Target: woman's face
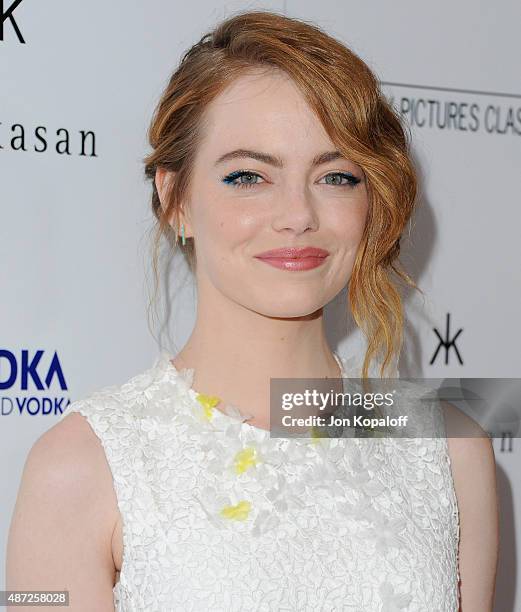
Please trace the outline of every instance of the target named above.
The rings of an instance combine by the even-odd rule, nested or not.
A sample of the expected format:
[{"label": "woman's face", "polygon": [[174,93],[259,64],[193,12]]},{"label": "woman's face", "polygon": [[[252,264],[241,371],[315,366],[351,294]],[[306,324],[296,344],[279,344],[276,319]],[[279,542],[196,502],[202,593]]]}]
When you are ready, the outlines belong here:
[{"label": "woman's face", "polygon": [[[194,164],[187,216],[184,220],[186,236],[194,236],[197,261],[196,275],[199,293],[210,295],[216,291],[244,307],[266,316],[281,317],[297,317],[313,313],[331,301],[348,283],[365,224],[368,208],[368,194],[364,175],[360,167],[348,159],[323,155],[336,151],[333,143],[297,88],[283,72],[257,72],[238,77],[207,109],[203,139]],[[256,257],[264,252],[285,247],[315,247],[329,252],[328,257],[307,261],[321,265],[298,267],[298,261],[279,262],[280,268]],[[258,152],[258,157],[245,152],[228,155],[239,150]]]}]

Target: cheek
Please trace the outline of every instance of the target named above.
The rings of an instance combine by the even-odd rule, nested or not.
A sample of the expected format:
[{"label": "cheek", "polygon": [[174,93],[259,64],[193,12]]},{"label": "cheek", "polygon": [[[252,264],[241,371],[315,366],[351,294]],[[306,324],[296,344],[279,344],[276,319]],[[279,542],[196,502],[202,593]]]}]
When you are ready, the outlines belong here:
[{"label": "cheek", "polygon": [[259,215],[254,213],[245,206],[243,207],[232,205],[228,202],[220,202],[214,201],[211,207],[201,207],[195,220],[195,224],[197,228],[198,246],[201,250],[211,250],[213,256],[222,259],[226,259],[232,254],[234,250],[242,246],[251,243],[261,230],[265,221]]},{"label": "cheek", "polygon": [[338,212],[333,221],[333,227],[336,234],[346,245],[350,249],[358,244],[361,240],[367,219],[368,207],[366,200],[361,200],[357,202],[351,202],[346,209]]}]

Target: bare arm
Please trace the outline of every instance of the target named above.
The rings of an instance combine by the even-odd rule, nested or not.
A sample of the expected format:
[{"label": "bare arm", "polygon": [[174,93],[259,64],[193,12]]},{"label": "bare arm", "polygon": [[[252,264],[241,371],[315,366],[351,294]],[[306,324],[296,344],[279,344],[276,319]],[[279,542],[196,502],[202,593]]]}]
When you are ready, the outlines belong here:
[{"label": "bare arm", "polygon": [[452,405],[445,403],[448,436],[453,431],[472,433],[473,437],[448,437],[449,452],[452,465],[452,470],[460,517],[460,532],[459,565],[461,584],[461,604],[459,612],[492,612],[499,550],[499,503],[497,498],[495,457],[492,442],[482,428]]},{"label": "bare arm", "polygon": [[[100,443],[83,416],[73,412],[43,434],[34,444],[27,457],[11,522],[7,545],[6,590],[69,590],[69,609],[79,612],[96,610],[102,612],[114,611],[112,591],[116,569],[113,561],[111,541],[117,518],[117,506],[110,470]],[[34,607],[8,607],[8,612],[20,612]],[[38,610],[56,609],[46,606]]]}]

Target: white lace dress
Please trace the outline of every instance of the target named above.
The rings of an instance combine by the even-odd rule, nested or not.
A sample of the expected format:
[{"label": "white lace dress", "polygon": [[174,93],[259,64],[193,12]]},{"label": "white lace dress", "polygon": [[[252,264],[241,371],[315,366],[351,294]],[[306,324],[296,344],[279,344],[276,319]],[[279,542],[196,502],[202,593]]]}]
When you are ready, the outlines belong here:
[{"label": "white lace dress", "polygon": [[[271,438],[268,432],[214,407],[192,389],[193,370],[176,370],[168,353],[162,351],[152,367],[119,386],[107,387],[69,405],[62,418],[74,410],[84,415],[100,440],[112,472],[114,486],[123,522],[123,563],[113,592],[116,612],[202,611],[221,612],[245,611],[457,612],[459,595],[458,549],[459,517],[445,438]],[[361,376],[352,361],[342,359],[343,377]]]}]

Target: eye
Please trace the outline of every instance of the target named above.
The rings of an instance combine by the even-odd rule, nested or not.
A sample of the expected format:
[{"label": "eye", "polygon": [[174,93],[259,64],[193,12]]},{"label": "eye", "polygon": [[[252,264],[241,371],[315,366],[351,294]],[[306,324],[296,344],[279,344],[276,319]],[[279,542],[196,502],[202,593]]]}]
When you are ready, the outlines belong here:
[{"label": "eye", "polygon": [[[239,170],[229,174],[222,179],[224,183],[239,188],[248,188],[259,184],[258,179],[262,179],[260,175],[253,171]],[[326,179],[326,184],[330,186],[347,187],[354,187],[361,182],[361,179],[348,172],[335,172],[327,174],[324,178]],[[343,179],[345,182],[341,183]]]},{"label": "eye", "polygon": [[[251,171],[242,170],[233,172],[226,176],[222,179],[225,184],[228,184],[238,188],[249,188],[259,183],[253,182],[255,178],[263,178],[259,176],[261,175]],[[244,181],[240,180],[237,182],[238,179],[243,179],[247,179]]]},{"label": "eye", "polygon": [[[348,172],[335,172],[327,174],[324,178],[326,178],[326,184],[331,186],[348,187],[354,187],[361,182],[361,179]],[[341,183],[344,178],[347,182]],[[334,180],[332,181],[327,181],[327,180],[331,178]]]}]

